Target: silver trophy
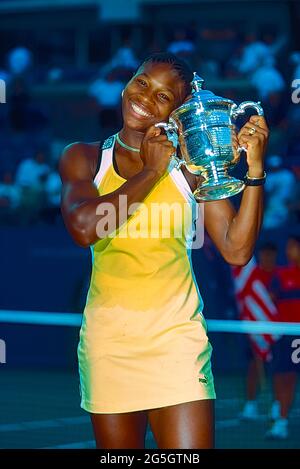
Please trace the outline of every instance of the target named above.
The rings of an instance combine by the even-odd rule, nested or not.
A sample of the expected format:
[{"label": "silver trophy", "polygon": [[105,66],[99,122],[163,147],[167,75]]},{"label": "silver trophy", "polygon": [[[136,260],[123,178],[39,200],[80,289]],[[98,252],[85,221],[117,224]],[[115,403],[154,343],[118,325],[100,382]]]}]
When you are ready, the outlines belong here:
[{"label": "silver trophy", "polygon": [[[173,142],[177,140],[180,148],[182,159],[174,155],[178,170],[183,163],[191,173],[203,176],[205,180],[197,188],[193,193],[197,201],[206,201],[222,199],[235,195],[244,189],[245,185],[243,181],[228,175],[228,170],[234,166],[237,161],[233,162],[234,158],[233,134],[236,130],[235,121],[237,117],[244,114],[246,109],[254,108],[258,115],[263,115],[263,110],[259,102],[245,101],[238,106],[230,99],[217,96],[210,91],[202,89],[203,80],[194,71],[194,78],[192,82],[192,97],[170,114],[168,123],[161,122],[154,125],[164,128],[168,136]],[[237,152],[246,151],[245,147],[238,147]]]}]

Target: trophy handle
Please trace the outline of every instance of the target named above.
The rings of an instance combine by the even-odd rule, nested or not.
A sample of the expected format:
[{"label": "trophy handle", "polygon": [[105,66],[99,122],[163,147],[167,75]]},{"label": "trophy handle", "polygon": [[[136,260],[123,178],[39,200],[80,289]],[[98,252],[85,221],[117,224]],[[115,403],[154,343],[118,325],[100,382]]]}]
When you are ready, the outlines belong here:
[{"label": "trophy handle", "polygon": [[164,122],[161,122],[154,124],[155,127],[164,128],[164,130],[167,132],[165,133],[172,131],[177,133],[177,128],[173,123],[169,122],[168,123]]},{"label": "trophy handle", "polygon": [[231,108],[230,117],[235,120],[236,118],[245,113],[246,109],[250,108],[254,108],[259,116],[263,116],[264,112],[260,101],[256,102],[250,101],[244,101],[238,106],[234,103]]},{"label": "trophy handle", "polygon": [[[174,134],[176,134],[176,139],[178,138],[177,127],[175,123],[170,122],[166,123],[165,122],[162,122],[154,124],[155,127],[162,128],[164,129],[167,135],[168,139],[172,142],[175,149],[176,149],[177,145],[177,141],[175,144],[174,139]],[[184,161],[176,156],[176,150],[172,156],[172,159],[175,160],[175,166],[178,170],[185,162]]]},{"label": "trophy handle", "polygon": [[[244,101],[238,106],[234,103],[231,108],[230,115],[231,119],[235,120],[240,116],[244,114],[245,114],[246,109],[251,108],[255,109],[257,113],[257,115],[261,116],[265,115],[260,101],[256,102],[252,101]],[[240,146],[237,150],[240,154],[243,151],[247,152],[247,150],[244,146]]]}]

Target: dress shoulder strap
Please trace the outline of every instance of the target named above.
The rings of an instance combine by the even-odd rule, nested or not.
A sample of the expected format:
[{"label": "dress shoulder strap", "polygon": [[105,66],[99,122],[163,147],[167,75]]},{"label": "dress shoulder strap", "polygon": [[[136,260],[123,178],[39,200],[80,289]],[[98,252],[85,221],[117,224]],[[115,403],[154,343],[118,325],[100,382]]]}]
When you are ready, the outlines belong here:
[{"label": "dress shoulder strap", "polygon": [[96,168],[94,175],[94,179],[95,178],[100,168],[102,157],[102,143],[100,140],[98,148],[97,165]]},{"label": "dress shoulder strap", "polygon": [[170,164],[168,169],[171,177],[177,186],[180,191],[189,203],[194,204],[196,204],[196,202],[191,189],[181,169],[177,169],[176,166],[176,161],[173,159],[171,159]]},{"label": "dress shoulder strap", "polygon": [[100,142],[99,148],[97,166],[94,179],[94,182],[96,185],[98,187],[104,175],[108,168],[112,163],[112,153],[114,142],[114,136],[111,136],[104,141],[102,146]]}]

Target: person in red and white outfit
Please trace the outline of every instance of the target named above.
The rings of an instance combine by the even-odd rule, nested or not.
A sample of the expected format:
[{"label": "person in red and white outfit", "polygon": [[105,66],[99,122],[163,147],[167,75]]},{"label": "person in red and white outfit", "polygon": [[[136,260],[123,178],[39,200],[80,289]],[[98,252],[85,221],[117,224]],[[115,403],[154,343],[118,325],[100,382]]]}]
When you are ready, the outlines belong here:
[{"label": "person in red and white outfit", "polygon": [[[279,413],[272,426],[265,436],[270,438],[283,439],[288,438],[288,418],[295,394],[297,379],[297,375],[300,371],[300,363],[295,352],[295,347],[299,342],[300,337],[284,335],[274,346],[272,351],[273,389],[274,396],[279,405]],[[278,268],[276,273],[272,280],[271,288],[273,292],[273,296],[279,313],[278,320],[282,322],[300,322],[300,235],[289,235],[286,246],[286,255],[289,265]]]},{"label": "person in red and white outfit", "polygon": [[[254,257],[250,261],[245,267],[232,267],[236,296],[240,319],[250,321],[274,321],[278,313],[277,309],[271,297],[269,290],[276,268],[277,248],[275,244],[268,242],[260,246],[258,253],[258,265]],[[246,382],[246,401],[240,417],[246,420],[254,420],[258,418],[257,396],[259,388],[264,376],[264,364],[270,357],[271,346],[279,337],[268,334],[247,334],[246,356],[248,360],[248,364]]]}]

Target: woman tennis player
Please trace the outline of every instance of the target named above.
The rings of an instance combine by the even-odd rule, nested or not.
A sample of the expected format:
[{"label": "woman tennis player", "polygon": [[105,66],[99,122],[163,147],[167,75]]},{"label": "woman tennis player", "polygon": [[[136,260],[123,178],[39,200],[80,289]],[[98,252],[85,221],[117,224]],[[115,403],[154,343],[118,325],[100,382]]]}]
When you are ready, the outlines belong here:
[{"label": "woman tennis player", "polygon": [[196,222],[200,230],[205,228],[225,260],[230,264],[243,265],[251,258],[262,220],[264,169],[263,160],[268,134],[264,117],[252,116],[239,133],[235,144],[247,146],[248,180],[237,213],[228,199],[198,204],[192,194],[201,179],[183,168],[178,170],[173,163],[174,146],[154,123],[168,120],[170,113],[184,102],[191,92],[192,71],[186,63],[172,54],[160,53],[151,56],[142,63],[122,93],[123,124],[121,130],[102,143],[74,143],[66,147],[60,161],[60,172],[63,183],[62,212],[66,226],[72,237],[82,247],[91,247],[93,267],[80,333],[78,349],[81,405],[90,415],[98,448],[143,448],[147,421],[150,425],[159,448],[212,448],[214,444],[214,406],[215,392],[211,366],[211,346],[207,338],[202,299],[195,282],[190,259],[190,249]]}]

